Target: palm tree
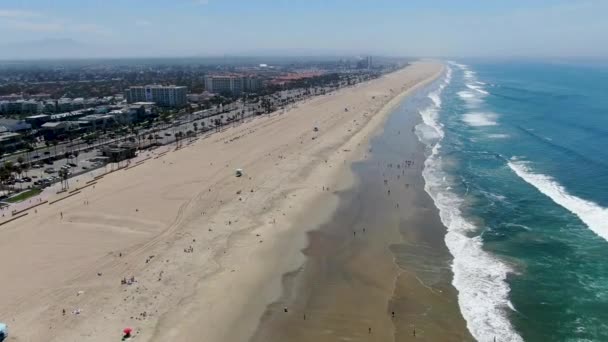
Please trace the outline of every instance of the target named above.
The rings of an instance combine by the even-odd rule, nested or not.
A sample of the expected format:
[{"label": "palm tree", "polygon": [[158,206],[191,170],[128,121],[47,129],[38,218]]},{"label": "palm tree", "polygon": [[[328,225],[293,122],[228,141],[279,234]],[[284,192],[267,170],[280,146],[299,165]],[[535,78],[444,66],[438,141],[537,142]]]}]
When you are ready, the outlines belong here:
[{"label": "palm tree", "polygon": [[68,171],[65,169],[60,169],[58,173],[58,175],[59,175],[62,187],[62,190],[68,189],[69,188],[68,179]]},{"label": "palm tree", "polygon": [[24,171],[27,177],[27,172],[29,168],[29,166],[28,164],[24,164],[24,158],[21,156],[20,155],[17,159],[18,164],[22,171],[23,173]]},{"label": "palm tree", "polygon": [[[18,176],[16,177],[21,178],[22,169],[19,165],[15,165],[14,167],[13,165],[13,172]],[[22,183],[18,183],[20,184],[20,189],[22,189]]]},{"label": "palm tree", "polygon": [[57,148],[58,142],[57,140],[53,140],[52,143],[54,147],[55,151],[55,158],[57,155]]},{"label": "palm tree", "polygon": [[6,161],[3,166],[2,168],[2,172],[3,182],[5,182],[10,179],[12,178],[12,174],[14,170],[14,167],[12,162],[10,161]]}]

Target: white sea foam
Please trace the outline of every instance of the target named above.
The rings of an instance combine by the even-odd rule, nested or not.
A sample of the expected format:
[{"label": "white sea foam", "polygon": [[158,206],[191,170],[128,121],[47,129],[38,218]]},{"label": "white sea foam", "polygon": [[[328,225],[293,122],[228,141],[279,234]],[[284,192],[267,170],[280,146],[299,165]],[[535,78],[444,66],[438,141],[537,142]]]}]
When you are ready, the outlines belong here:
[{"label": "white sea foam", "polygon": [[[425,190],[432,198],[439,211],[442,222],[447,227],[446,244],[454,258],[452,265],[452,270],[454,274],[453,284],[458,291],[458,301],[463,316],[472,335],[479,341],[492,341],[495,337],[503,341],[519,342],[523,340],[513,328],[507,316],[508,310],[515,310],[508,299],[510,289],[506,282],[507,273],[513,272],[506,264],[483,250],[483,243],[480,236],[470,237],[478,228],[464,218],[460,209],[463,201],[452,190],[448,176],[443,170],[441,157],[438,153],[441,147],[440,140],[430,142],[419,134],[421,141],[431,148],[431,153],[425,162],[423,173],[425,181]],[[442,102],[433,100],[433,104],[428,108],[420,111],[424,126],[437,131],[436,136],[444,137],[443,126],[439,121],[438,114],[439,108],[436,104]],[[440,93],[448,83],[443,83],[434,94],[441,101]],[[467,70],[466,66],[455,63],[449,63],[463,70]]]},{"label": "white sea foam", "polygon": [[498,124],[497,121],[498,115],[494,113],[475,112],[471,112],[463,115],[462,120],[470,126],[477,127],[490,126],[494,126]]},{"label": "white sea foam", "polygon": [[596,234],[606,240],[608,240],[608,208],[602,207],[596,203],[572,195],[560,184],[556,180],[549,176],[532,171],[529,166],[525,161],[511,159],[508,164],[511,169],[522,179],[533,186],[556,203],[579,217],[584,224]]},{"label": "white sea foam", "polygon": [[490,94],[488,92],[484,90],[481,86],[472,84],[466,84],[466,86],[470,89],[474,90],[482,94],[486,95]]},{"label": "white sea foam", "polygon": [[465,100],[473,98],[475,98],[475,94],[469,91],[461,91],[457,93],[461,98]]},{"label": "white sea foam", "polygon": [[504,139],[509,138],[509,135],[507,134],[488,134],[487,137],[493,139]]}]

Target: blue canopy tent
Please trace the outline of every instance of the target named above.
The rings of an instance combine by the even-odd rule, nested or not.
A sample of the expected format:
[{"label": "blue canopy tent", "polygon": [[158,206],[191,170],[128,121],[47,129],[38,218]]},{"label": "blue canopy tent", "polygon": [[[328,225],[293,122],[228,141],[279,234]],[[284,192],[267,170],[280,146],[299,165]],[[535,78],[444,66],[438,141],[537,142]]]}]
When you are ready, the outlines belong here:
[{"label": "blue canopy tent", "polygon": [[0,323],[0,342],[6,340],[4,339],[8,337],[8,329],[6,324],[2,323]]}]

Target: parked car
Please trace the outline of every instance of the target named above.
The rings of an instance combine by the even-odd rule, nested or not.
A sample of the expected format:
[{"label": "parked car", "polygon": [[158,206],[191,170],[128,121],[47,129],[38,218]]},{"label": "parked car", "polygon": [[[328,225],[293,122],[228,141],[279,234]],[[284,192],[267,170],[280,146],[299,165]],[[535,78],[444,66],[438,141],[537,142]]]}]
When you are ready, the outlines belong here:
[{"label": "parked car", "polygon": [[46,173],[51,174],[56,172],[57,171],[53,168],[48,168],[43,171]]},{"label": "parked car", "polygon": [[40,157],[40,155],[34,155],[33,158],[35,159],[39,159]]},{"label": "parked car", "polygon": [[45,155],[49,155],[52,153],[49,151],[45,151],[44,153]]},{"label": "parked car", "polygon": [[77,164],[73,163],[68,163],[67,165],[71,166],[72,167],[77,167]]}]

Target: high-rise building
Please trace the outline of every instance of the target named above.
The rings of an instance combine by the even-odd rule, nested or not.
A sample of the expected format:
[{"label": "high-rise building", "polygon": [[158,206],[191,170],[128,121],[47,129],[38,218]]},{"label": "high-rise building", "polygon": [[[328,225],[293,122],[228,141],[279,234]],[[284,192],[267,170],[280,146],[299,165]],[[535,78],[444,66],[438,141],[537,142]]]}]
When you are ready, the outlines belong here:
[{"label": "high-rise building", "polygon": [[131,87],[125,91],[125,97],[128,103],[143,102],[155,102],[158,106],[175,107],[183,107],[187,105],[187,87],[183,86],[173,86],[149,85],[147,86],[141,86]]},{"label": "high-rise building", "polygon": [[254,92],[262,88],[262,81],[260,78],[251,76],[221,75],[205,76],[205,89],[210,92],[215,93],[224,93],[239,94],[243,92]]},{"label": "high-rise building", "polygon": [[357,63],[357,69],[372,69],[372,57],[370,56],[366,56],[366,57],[359,59],[359,61]]}]

